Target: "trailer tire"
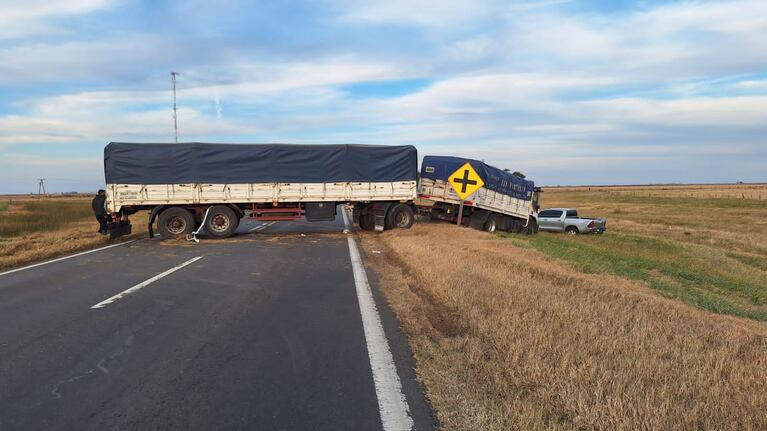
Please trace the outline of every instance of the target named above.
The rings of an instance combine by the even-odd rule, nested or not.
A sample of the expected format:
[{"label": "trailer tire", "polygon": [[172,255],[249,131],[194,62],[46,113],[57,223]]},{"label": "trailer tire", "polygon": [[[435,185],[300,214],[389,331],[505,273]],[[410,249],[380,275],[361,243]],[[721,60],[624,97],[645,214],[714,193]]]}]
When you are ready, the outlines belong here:
[{"label": "trailer tire", "polygon": [[184,208],[180,207],[169,207],[160,212],[158,220],[158,229],[160,234],[163,239],[171,239],[184,238],[193,231],[195,222],[193,214]]},{"label": "trailer tire", "polygon": [[412,208],[407,205],[399,203],[391,207],[387,215],[388,226],[392,228],[396,228],[409,229],[414,223],[415,216]]},{"label": "trailer tire", "polygon": [[227,206],[217,205],[210,208],[207,217],[204,221],[205,229],[210,236],[217,238],[225,238],[231,236],[236,230],[239,224],[239,219],[235,211]]},{"label": "trailer tire", "polygon": [[367,231],[371,231],[375,229],[375,215],[372,213],[364,213],[359,216],[359,225],[361,229]]},{"label": "trailer tire", "polygon": [[492,214],[489,214],[484,224],[483,229],[484,230],[490,233],[494,233],[495,232],[497,228],[497,224],[496,215],[491,213]]}]

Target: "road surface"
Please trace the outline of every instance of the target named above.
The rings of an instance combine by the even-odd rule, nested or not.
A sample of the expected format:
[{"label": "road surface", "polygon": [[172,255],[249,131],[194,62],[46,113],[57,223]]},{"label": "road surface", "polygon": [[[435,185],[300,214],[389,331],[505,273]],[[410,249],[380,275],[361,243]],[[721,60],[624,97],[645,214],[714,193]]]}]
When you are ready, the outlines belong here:
[{"label": "road surface", "polygon": [[142,240],[14,272],[0,274],[0,430],[176,429],[331,430],[434,429],[431,415],[412,370],[413,365],[407,343],[373,283],[373,301],[366,305],[364,269],[355,274],[352,258],[354,241],[344,234],[344,220],[339,216],[336,221],[323,223],[243,221],[236,237],[225,240],[202,240],[199,244]]}]

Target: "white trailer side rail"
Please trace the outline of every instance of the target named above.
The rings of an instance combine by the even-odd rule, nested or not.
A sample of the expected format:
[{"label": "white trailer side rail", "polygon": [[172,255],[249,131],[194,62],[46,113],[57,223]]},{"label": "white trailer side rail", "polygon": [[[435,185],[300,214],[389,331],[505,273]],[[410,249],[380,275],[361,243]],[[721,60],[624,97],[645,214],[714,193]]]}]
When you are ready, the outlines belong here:
[{"label": "white trailer side rail", "polygon": [[[470,199],[471,205],[478,208],[516,217],[527,221],[532,212],[532,200],[523,200],[482,187]],[[421,178],[420,182],[419,191],[420,196],[430,196],[424,199],[452,204],[460,205],[460,199],[448,182],[441,180],[434,180],[426,178]]]},{"label": "white trailer side rail", "polygon": [[227,203],[238,204],[259,203],[302,202],[336,202],[411,201],[416,198],[417,188],[416,181],[399,181],[395,182],[351,182],[329,183],[261,183],[239,184],[163,184],[157,185],[107,184],[107,204],[110,212],[119,212],[122,207],[129,206],[186,205],[209,205]]}]

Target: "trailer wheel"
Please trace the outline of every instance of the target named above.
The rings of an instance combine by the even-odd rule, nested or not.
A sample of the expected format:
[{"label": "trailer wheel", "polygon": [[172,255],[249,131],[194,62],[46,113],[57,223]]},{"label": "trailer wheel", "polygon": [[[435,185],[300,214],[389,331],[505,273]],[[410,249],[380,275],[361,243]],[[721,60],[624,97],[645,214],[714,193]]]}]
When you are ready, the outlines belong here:
[{"label": "trailer wheel", "polygon": [[364,213],[359,216],[359,225],[361,229],[367,231],[371,231],[375,229],[375,215],[372,213]]},{"label": "trailer wheel", "polygon": [[490,214],[487,219],[484,225],[484,230],[490,233],[492,233],[496,231],[497,227],[497,223],[495,214]]},{"label": "trailer wheel", "polygon": [[394,228],[410,229],[414,222],[414,215],[413,211],[409,206],[402,204],[397,204],[390,209],[387,216],[388,220],[388,225]]},{"label": "trailer wheel", "polygon": [[217,205],[210,208],[207,218],[204,220],[205,226],[205,230],[212,236],[218,238],[225,238],[231,236],[236,230],[239,224],[239,219],[233,210],[227,206]]},{"label": "trailer wheel", "polygon": [[159,216],[158,223],[159,233],[163,239],[167,239],[184,238],[193,231],[194,225],[194,217],[192,213],[181,207],[171,207],[162,211]]}]

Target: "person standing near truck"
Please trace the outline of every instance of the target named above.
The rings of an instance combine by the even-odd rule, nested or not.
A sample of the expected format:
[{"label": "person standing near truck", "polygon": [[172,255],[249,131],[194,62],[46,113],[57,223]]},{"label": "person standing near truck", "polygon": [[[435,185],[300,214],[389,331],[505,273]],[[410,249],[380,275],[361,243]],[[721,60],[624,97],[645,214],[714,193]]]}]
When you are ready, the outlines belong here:
[{"label": "person standing near truck", "polygon": [[99,228],[98,232],[103,235],[108,234],[107,221],[107,216],[105,207],[105,203],[106,197],[105,190],[99,189],[97,194],[92,201],[92,207],[94,214],[96,218],[99,223]]}]

